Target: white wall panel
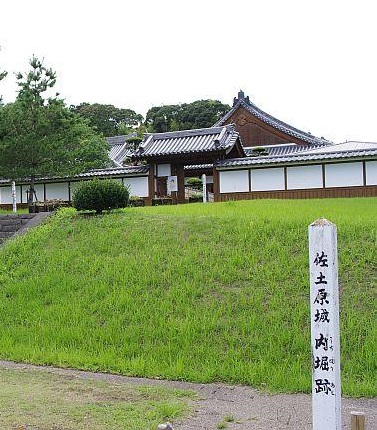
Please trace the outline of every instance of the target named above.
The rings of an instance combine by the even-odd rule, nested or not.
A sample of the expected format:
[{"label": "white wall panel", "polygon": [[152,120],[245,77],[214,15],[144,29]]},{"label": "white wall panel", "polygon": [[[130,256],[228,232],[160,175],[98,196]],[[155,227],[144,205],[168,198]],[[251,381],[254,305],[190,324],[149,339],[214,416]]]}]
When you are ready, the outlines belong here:
[{"label": "white wall panel", "polygon": [[[36,184],[35,187],[34,186],[36,192],[38,201],[44,201],[44,184]],[[29,186],[27,185],[23,185],[22,188],[22,194],[23,194],[22,198],[24,203],[28,202],[27,201],[27,191],[29,190]]]},{"label": "white wall panel", "polygon": [[366,185],[377,185],[377,161],[368,161],[364,164],[366,164]]},{"label": "white wall panel", "polygon": [[283,190],[285,189],[284,176],[284,168],[267,168],[265,169],[255,169],[251,170],[251,187],[252,191],[262,191]]},{"label": "white wall panel", "polygon": [[322,188],[323,184],[322,177],[322,165],[312,165],[308,166],[303,166],[287,167],[287,189],[301,189]]},{"label": "white wall panel", "polygon": [[249,177],[248,170],[238,170],[236,171],[220,171],[219,174],[220,189],[220,193],[245,192],[249,192]]},{"label": "white wall panel", "polygon": [[148,177],[135,177],[133,178],[124,178],[123,183],[130,186],[130,196],[148,197]]},{"label": "white wall panel", "polygon": [[158,163],[157,168],[158,177],[169,176],[171,176],[171,165],[169,164],[159,164]]},{"label": "white wall panel", "polygon": [[[5,186],[0,188],[0,203],[3,204],[13,204],[12,193],[11,185],[7,186]],[[20,186],[16,186],[16,201],[17,203],[21,203],[21,188]]]},{"label": "white wall panel", "polygon": [[352,163],[326,164],[325,167],[325,182],[327,188],[332,187],[363,186],[363,171],[361,162],[354,162]]},{"label": "white wall panel", "polygon": [[60,199],[66,201],[70,200],[69,199],[68,182],[63,182],[65,183],[47,183],[46,186],[46,198],[47,200],[56,199]]}]

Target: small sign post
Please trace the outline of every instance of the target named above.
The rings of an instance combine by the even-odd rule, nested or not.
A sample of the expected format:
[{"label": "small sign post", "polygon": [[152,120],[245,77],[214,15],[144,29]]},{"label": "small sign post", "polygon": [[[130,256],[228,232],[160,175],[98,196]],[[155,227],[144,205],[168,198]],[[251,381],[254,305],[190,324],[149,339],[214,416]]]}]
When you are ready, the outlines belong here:
[{"label": "small sign post", "polygon": [[202,183],[202,198],[204,203],[207,202],[207,194],[206,179],[206,175],[204,174],[203,173],[201,177]]},{"label": "small sign post", "polygon": [[341,393],[340,360],[339,311],[337,242],[337,230],[335,225],[325,219],[318,219],[309,226],[309,247],[310,281],[311,327],[312,375],[312,402],[313,430],[341,430]]},{"label": "small sign post", "polygon": [[15,213],[17,212],[17,208],[16,189],[15,181],[12,181],[11,188],[12,202],[13,212]]}]

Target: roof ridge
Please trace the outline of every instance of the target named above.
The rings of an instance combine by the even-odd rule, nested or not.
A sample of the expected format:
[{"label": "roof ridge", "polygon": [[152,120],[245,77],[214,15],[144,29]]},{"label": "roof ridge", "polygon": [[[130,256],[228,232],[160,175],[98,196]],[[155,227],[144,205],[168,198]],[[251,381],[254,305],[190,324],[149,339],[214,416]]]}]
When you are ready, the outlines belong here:
[{"label": "roof ridge", "polygon": [[230,125],[223,125],[225,126],[213,127],[208,127],[196,129],[182,130],[172,131],[168,132],[154,133],[147,133],[143,136],[153,136],[153,140],[158,139],[170,138],[194,135],[199,134],[205,135],[208,134],[214,134],[217,132],[221,132],[224,127],[228,127]]}]

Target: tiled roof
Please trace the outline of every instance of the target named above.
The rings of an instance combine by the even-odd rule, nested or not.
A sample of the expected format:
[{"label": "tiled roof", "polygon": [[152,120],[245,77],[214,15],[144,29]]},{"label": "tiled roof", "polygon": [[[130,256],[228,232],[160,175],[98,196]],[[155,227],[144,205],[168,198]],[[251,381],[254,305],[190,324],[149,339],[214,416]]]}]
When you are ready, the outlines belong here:
[{"label": "tiled roof", "polygon": [[239,136],[233,125],[226,126],[170,132],[164,133],[146,134],[139,148],[135,153],[135,158],[141,158],[156,157],[170,155],[196,153],[205,153],[223,150],[227,151],[233,148]]},{"label": "tiled roof", "polygon": [[268,155],[271,156],[287,155],[288,154],[300,152],[318,148],[323,148],[325,145],[300,145],[293,143],[287,143],[289,144],[268,145],[256,147],[244,147],[245,152],[247,156],[252,156],[259,155],[253,151],[257,148],[263,148]]},{"label": "tiled roof", "polygon": [[338,160],[348,158],[353,158],[357,159],[364,158],[368,158],[377,159],[377,144],[375,148],[347,150],[333,150],[333,152],[316,152],[320,149],[317,150],[278,156],[268,156],[252,157],[222,160],[215,163],[215,166],[219,168],[229,168],[233,167],[266,165],[287,164],[318,161],[327,160]]},{"label": "tiled roof", "polygon": [[[71,176],[57,177],[49,177],[37,178],[37,182],[49,180],[64,180],[97,177],[116,176],[141,175],[149,173],[149,165],[139,165],[137,166],[128,166],[117,168],[94,169],[84,173],[78,174],[72,177]],[[11,180],[5,179],[0,179],[0,184],[7,184],[11,183]],[[29,182],[26,179],[25,182]]]},{"label": "tiled roof", "polygon": [[186,165],[184,166],[184,170],[192,170],[209,169],[213,169],[213,164],[198,164],[194,165]]},{"label": "tiled roof", "polygon": [[131,156],[134,150],[134,144],[127,141],[132,138],[137,137],[137,133],[135,132],[127,135],[124,135],[108,137],[106,139],[110,147],[109,157],[116,167],[121,167],[124,159]]},{"label": "tiled roof", "polygon": [[144,174],[148,173],[149,169],[149,165],[140,165],[138,166],[127,166],[118,168],[96,169],[91,170],[87,172],[76,175],[75,177],[93,177],[100,176],[129,175]]},{"label": "tiled roof", "polygon": [[218,121],[213,125],[216,127],[224,124],[233,114],[240,106],[244,108],[253,115],[265,123],[282,132],[290,136],[292,136],[310,144],[323,145],[329,144],[329,141],[323,138],[319,138],[314,136],[309,133],[303,131],[291,126],[285,122],[281,121],[269,114],[263,111],[250,101],[248,97],[244,98],[243,92],[239,92],[243,95],[234,101],[235,103],[231,110],[226,114]]},{"label": "tiled roof", "polygon": [[336,144],[326,147],[314,148],[310,148],[306,153],[314,154],[321,153],[346,152],[355,151],[361,150],[377,149],[377,142],[369,142],[351,141]]}]

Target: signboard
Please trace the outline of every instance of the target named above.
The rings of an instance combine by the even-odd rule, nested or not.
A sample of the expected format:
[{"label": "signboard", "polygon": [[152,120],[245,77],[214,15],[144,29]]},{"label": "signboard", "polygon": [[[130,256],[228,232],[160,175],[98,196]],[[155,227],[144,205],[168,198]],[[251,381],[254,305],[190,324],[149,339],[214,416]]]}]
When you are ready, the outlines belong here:
[{"label": "signboard", "polygon": [[167,183],[167,191],[168,195],[171,195],[172,192],[177,192],[178,190],[178,185],[177,176],[168,176]]},{"label": "signboard", "polygon": [[337,251],[337,235],[336,226],[325,219],[319,219],[309,226],[310,289],[311,317],[312,382],[313,430],[341,430],[341,394],[340,361],[339,316],[338,272]]}]

